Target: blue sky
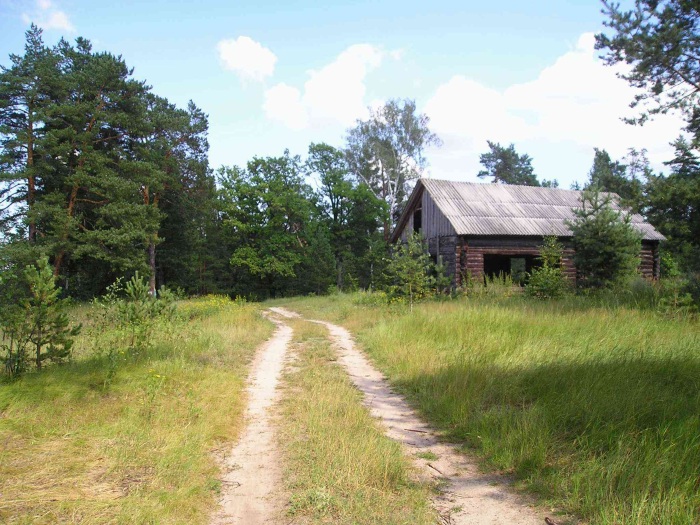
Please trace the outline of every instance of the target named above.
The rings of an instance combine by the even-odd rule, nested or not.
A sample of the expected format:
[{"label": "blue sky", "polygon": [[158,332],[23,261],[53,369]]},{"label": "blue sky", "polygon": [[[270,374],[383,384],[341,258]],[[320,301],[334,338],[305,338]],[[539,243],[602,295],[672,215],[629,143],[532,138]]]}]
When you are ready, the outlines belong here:
[{"label": "blue sky", "polygon": [[584,181],[592,161],[594,147],[606,148],[614,158],[622,158],[629,147],[646,148],[656,169],[672,155],[668,143],[680,133],[681,121],[670,115],[640,129],[620,123],[634,92],[597,58],[591,35],[603,29],[600,2],[589,0],[470,2],[395,2],[217,1],[187,2],[178,0],[103,2],[76,0],[0,0],[0,63],[7,64],[8,53],[20,53],[30,20],[44,28],[47,43],[83,36],[92,41],[95,48],[121,54],[134,70],[134,76],[151,84],[155,92],[183,106],[190,98],[210,115],[211,166],[243,164],[255,155],[280,155],[285,148],[303,156],[310,142],[324,141],[342,147],[345,131],[356,119],[366,117],[368,108],[390,98],[412,98],[431,118],[433,130],[445,141],[442,148],[428,151],[430,177],[476,181],[479,154],[487,151],[486,139],[515,144],[517,151],[531,155],[539,178],[557,178],[565,188],[574,180]]}]

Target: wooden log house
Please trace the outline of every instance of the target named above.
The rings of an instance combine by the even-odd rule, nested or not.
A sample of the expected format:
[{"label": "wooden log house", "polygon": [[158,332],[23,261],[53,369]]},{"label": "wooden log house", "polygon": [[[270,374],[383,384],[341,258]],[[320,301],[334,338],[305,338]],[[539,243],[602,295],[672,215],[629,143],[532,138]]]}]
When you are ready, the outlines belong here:
[{"label": "wooden log house", "polygon": [[[571,232],[565,221],[575,219],[573,210],[581,206],[581,191],[513,185],[460,182],[422,178],[418,181],[391,237],[392,242],[405,241],[410,233],[419,232],[427,242],[429,252],[434,259],[441,257],[454,284],[459,286],[468,274],[475,279],[501,274],[523,275],[539,264],[539,251],[544,236],[556,236],[564,246],[563,263],[565,274],[572,280],[576,278],[571,241]],[[656,280],[659,276],[659,242],[666,239],[638,214],[632,214],[632,226],[642,234],[642,243],[640,273],[647,278]],[[613,193],[613,207],[619,210],[618,199]]]}]

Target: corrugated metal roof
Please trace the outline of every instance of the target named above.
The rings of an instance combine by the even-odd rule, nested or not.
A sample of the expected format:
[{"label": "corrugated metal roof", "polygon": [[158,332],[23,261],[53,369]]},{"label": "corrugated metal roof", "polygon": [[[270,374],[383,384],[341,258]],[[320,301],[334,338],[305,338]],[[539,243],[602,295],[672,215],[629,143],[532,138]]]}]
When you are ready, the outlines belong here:
[{"label": "corrugated metal roof", "polygon": [[[538,236],[553,235],[567,237],[572,233],[564,221],[575,219],[573,209],[581,206],[580,197],[582,192],[573,190],[499,184],[472,183],[430,179],[420,179],[415,191],[422,185],[441,211],[450,222],[458,235],[513,236]],[[643,234],[644,240],[665,240],[664,236],[659,233],[638,214],[633,214],[631,220],[634,227]],[[612,204],[615,209],[620,209],[615,197]]]}]

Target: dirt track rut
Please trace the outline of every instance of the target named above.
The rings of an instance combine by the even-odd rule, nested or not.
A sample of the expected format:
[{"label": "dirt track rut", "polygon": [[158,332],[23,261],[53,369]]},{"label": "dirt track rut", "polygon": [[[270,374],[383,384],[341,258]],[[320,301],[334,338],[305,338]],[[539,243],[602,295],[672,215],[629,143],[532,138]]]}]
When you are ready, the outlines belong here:
[{"label": "dirt track rut", "polygon": [[[412,460],[424,477],[429,477],[440,482],[440,490],[433,503],[444,524],[463,525],[538,525],[544,523],[544,517],[511,490],[502,476],[481,473],[472,459],[458,451],[458,446],[440,441],[435,431],[422,420],[400,395],[392,391],[386,379],[354,344],[351,334],[342,327],[324,321],[308,320],[326,326],[339,354],[339,362],[347,371],[354,384],[364,395],[364,402],[374,417],[381,421],[387,436],[401,443],[406,453]],[[297,313],[281,308],[271,308],[274,313],[290,318],[300,317]],[[427,457],[438,457],[433,460],[419,458],[418,454]]]}]

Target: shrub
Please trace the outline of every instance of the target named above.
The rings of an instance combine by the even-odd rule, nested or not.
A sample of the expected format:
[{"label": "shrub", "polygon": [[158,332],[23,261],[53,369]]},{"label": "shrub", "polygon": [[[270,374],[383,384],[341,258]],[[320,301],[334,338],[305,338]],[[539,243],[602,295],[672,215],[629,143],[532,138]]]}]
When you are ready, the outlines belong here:
[{"label": "shrub", "polygon": [[526,295],[543,299],[561,297],[568,291],[569,284],[563,273],[561,264],[563,249],[562,245],[558,242],[556,237],[548,236],[543,239],[543,244],[540,249],[540,259],[543,265],[538,268],[534,268],[528,277],[528,282],[525,288]]}]

